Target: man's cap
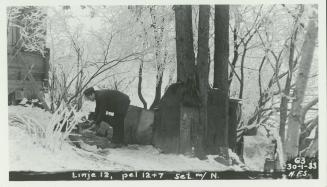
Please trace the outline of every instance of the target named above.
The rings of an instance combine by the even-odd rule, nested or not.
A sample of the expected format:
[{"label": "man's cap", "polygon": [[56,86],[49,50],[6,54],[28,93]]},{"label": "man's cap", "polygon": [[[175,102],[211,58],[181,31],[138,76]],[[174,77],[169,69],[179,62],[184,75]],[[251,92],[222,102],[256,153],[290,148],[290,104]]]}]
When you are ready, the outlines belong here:
[{"label": "man's cap", "polygon": [[86,96],[88,96],[92,94],[93,93],[95,93],[95,91],[93,87],[89,87],[91,88],[88,88],[82,93]]}]

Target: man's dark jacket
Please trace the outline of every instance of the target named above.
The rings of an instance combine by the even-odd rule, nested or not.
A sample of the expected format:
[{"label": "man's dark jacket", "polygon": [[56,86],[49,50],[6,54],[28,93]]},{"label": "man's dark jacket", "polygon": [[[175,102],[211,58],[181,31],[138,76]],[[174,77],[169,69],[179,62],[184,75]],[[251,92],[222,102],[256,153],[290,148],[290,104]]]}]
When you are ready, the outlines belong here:
[{"label": "man's dark jacket", "polygon": [[107,90],[99,90],[95,91],[96,109],[95,108],[96,120],[96,124],[98,124],[105,119],[106,111],[113,112],[115,117],[119,115],[125,116],[127,112],[130,101],[129,97],[125,94],[121,92],[115,90],[111,90],[105,89]]}]

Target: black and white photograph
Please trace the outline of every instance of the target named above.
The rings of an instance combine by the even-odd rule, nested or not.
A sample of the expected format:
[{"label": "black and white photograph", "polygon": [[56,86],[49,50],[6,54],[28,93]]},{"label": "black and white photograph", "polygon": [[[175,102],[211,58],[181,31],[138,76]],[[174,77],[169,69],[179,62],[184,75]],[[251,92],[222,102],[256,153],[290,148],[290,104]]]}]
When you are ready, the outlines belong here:
[{"label": "black and white photograph", "polygon": [[326,28],[326,21],[321,25],[320,15],[321,3],[285,4],[280,3],[262,4],[258,1],[251,4],[222,4],[212,0],[212,4],[123,4],[107,4],[35,5],[9,5],[5,7],[6,39],[6,55],[2,59],[6,73],[4,96],[7,122],[1,125],[7,126],[8,168],[6,172],[8,181],[105,181],[109,185],[111,181],[179,180],[214,181],[219,185],[219,180],[277,180],[304,179],[309,180],[326,178],[319,172],[326,169],[326,153],[320,146],[326,147],[320,136],[327,136],[320,132],[325,124],[321,124],[326,117],[321,111],[325,111],[326,99],[326,80],[320,79],[326,66],[320,55],[321,46],[326,53],[326,39],[319,41],[321,27]]}]

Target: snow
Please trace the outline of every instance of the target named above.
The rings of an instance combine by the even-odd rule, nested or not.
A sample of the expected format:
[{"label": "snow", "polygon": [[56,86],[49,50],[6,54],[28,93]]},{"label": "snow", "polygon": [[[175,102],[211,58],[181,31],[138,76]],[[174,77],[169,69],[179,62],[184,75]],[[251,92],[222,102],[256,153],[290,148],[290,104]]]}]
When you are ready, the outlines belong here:
[{"label": "snow", "polygon": [[263,171],[264,168],[265,158],[267,158],[267,153],[271,152],[274,148],[272,143],[271,142],[267,137],[265,133],[266,133],[263,127],[258,127],[258,131],[256,136],[244,136],[244,155],[243,155],[246,166],[251,170],[258,171]]},{"label": "snow", "polygon": [[317,126],[315,127],[311,130],[310,135],[306,138],[309,139],[314,139],[316,136],[316,132]]},{"label": "snow", "polygon": [[22,130],[16,127],[10,127],[9,130],[10,135],[9,140],[10,170],[13,171],[29,170],[36,171],[57,171],[77,169],[108,169],[108,167],[112,168],[117,169],[116,165],[110,162],[104,160],[100,160],[91,154],[83,154],[79,153],[73,149],[71,145],[67,144],[63,146],[61,151],[52,152],[44,148],[38,144],[32,141],[30,137]]},{"label": "snow", "polygon": [[[11,171],[27,170],[38,171],[54,171],[77,170],[109,170],[113,171],[130,170],[152,170],[175,171],[204,171],[240,170],[238,166],[228,167],[223,165],[214,160],[214,156],[210,157],[206,160],[201,160],[183,155],[169,154],[163,154],[159,150],[152,146],[130,145],[121,148],[101,150],[91,146],[84,145],[87,150],[79,149],[67,142],[64,143],[61,150],[51,151],[45,148],[40,143],[36,142],[22,129],[17,126],[9,125],[10,167]],[[51,116],[51,114],[41,109],[37,108],[17,106],[9,106],[9,115],[13,114],[26,115],[33,118],[43,125],[47,125]]]},{"label": "snow", "polygon": [[205,170],[209,171],[222,170],[227,170],[227,167],[214,161],[207,159],[209,160],[202,161],[196,158],[190,158],[183,155],[168,154],[164,154],[160,153],[157,149],[153,148],[153,146],[141,146],[131,145],[130,148],[134,147],[139,150],[127,149],[123,148],[121,149],[117,149],[111,150],[107,158],[111,160],[119,160],[122,164],[133,166],[134,171],[138,169],[145,170],[158,170],[156,169],[167,171],[172,171],[187,170],[196,171]]}]

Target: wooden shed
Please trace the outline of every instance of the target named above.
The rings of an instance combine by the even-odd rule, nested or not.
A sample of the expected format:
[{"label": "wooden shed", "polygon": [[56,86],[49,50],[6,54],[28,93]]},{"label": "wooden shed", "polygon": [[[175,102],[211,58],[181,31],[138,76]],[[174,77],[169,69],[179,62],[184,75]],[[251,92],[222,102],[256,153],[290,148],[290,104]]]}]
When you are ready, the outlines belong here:
[{"label": "wooden shed", "polygon": [[8,83],[8,94],[9,104],[14,104],[16,100],[18,100],[24,97],[29,99],[38,98],[40,91],[43,91],[46,86],[48,82],[49,60],[49,51],[47,48],[45,54],[43,55],[37,52],[29,52],[24,50],[24,48],[18,49],[17,48],[20,36],[19,35],[19,29],[16,27],[9,27],[7,37],[7,53]]}]

